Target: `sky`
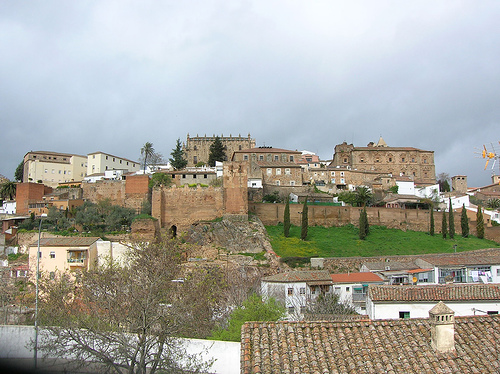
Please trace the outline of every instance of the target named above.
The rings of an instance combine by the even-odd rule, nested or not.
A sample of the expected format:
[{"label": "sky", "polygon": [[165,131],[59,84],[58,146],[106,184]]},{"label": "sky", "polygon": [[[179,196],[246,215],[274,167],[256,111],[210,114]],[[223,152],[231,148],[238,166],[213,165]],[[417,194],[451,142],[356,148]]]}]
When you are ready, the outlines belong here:
[{"label": "sky", "polygon": [[344,141],[362,147],[382,136],[389,146],[410,147],[434,151],[436,174],[467,175],[469,187],[491,184],[491,174],[500,172],[499,163],[484,170],[485,161],[479,154],[483,147],[500,152],[500,1],[459,1],[304,0],[160,1],[156,0],[78,1],[18,1],[0,0],[0,174],[12,179],[16,168],[27,152],[40,150],[84,155],[98,151],[135,160],[139,160],[141,147],[147,142],[153,143],[155,150],[168,159],[178,138],[185,142],[187,135],[252,136],[258,145],[316,152],[324,161],[332,158],[335,145]]}]

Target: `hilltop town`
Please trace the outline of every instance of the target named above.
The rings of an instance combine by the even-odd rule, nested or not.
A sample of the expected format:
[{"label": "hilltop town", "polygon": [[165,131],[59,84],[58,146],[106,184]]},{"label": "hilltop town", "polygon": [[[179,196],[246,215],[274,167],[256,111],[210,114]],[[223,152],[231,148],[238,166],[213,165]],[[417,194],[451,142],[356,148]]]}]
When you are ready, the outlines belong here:
[{"label": "hilltop town", "polygon": [[[466,175],[436,177],[434,151],[402,146],[389,146],[383,138],[362,147],[344,142],[336,145],[331,159],[324,160],[314,153],[258,145],[251,136],[188,136],[184,142],[178,141],[168,162],[148,143],[143,147],[141,160],[136,161],[103,152],[94,152],[84,155],[46,151],[27,151],[21,165],[22,179],[16,183],[12,196],[4,195],[1,217],[3,223],[0,244],[2,283],[10,287],[3,300],[2,315],[7,324],[24,324],[33,320],[32,300],[13,286],[21,281],[34,283],[41,272],[51,282],[64,274],[74,274],[103,267],[110,260],[126,267],[136,246],[175,242],[179,253],[179,272],[173,280],[182,284],[198,274],[224,280],[215,282],[212,289],[225,285],[218,310],[208,308],[207,314],[198,317],[199,327],[193,331],[183,330],[182,336],[208,338],[215,324],[200,322],[213,319],[214,314],[226,315],[242,304],[252,292],[257,292],[264,302],[275,298],[284,309],[282,319],[298,325],[288,325],[299,333],[314,327],[315,320],[329,320],[329,328],[335,330],[334,320],[347,321],[362,330],[364,322],[391,318],[394,330],[408,333],[397,320],[429,317],[447,316],[446,335],[454,318],[480,314],[498,314],[500,308],[500,248],[483,248],[471,252],[402,256],[309,258],[306,265],[294,268],[273,251],[266,226],[286,225],[287,219],[294,226],[303,226],[305,215],[309,226],[336,227],[351,225],[361,227],[361,217],[365,213],[369,225],[408,231],[431,232],[481,237],[500,243],[500,218],[496,201],[500,202],[500,176],[494,174],[491,185],[469,188]],[[260,362],[259,352],[271,349],[262,334],[282,334],[283,326],[277,323],[260,327],[246,324],[242,332],[242,345],[241,372],[258,372],[255,367],[267,364],[267,372],[284,370],[283,361],[271,371],[272,362]],[[320,299],[335,294],[335,304],[346,308],[332,312],[316,309]],[[455,343],[449,339],[432,340],[439,352],[448,352]],[[91,221],[92,214],[104,216],[104,212],[116,214],[114,220]],[[330,371],[338,363],[322,363]],[[310,365],[312,358],[304,358],[304,365]],[[258,343],[251,345],[248,339],[257,339]],[[300,344],[291,340],[287,344]]]}]

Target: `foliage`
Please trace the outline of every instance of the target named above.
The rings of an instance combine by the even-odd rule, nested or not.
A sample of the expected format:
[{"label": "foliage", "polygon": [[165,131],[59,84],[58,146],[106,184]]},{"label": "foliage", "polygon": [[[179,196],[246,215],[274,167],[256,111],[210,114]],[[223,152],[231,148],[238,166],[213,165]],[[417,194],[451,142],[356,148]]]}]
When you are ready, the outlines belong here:
[{"label": "foliage", "polygon": [[155,151],[153,145],[153,143],[147,142],[146,142],[140,151],[141,153],[141,157],[143,161],[143,166],[144,172],[146,169],[147,164],[148,166],[148,158],[153,155]]},{"label": "foliage", "polygon": [[365,186],[358,186],[357,188],[356,186],[355,194],[356,202],[359,206],[363,206],[363,207],[370,203],[370,202],[373,198],[373,195],[369,188]]},{"label": "foliage", "polygon": [[195,167],[202,167],[206,165],[206,163],[202,161],[201,161],[197,163],[196,162]]},{"label": "foliage", "polygon": [[102,371],[119,373],[206,372],[208,368],[200,363],[197,357],[187,354],[177,336],[194,324],[192,315],[187,312],[200,309],[197,303],[191,303],[201,295],[192,295],[191,288],[200,291],[193,282],[188,288],[183,282],[175,282],[181,274],[180,257],[181,250],[175,241],[157,244],[139,245],[130,250],[127,257],[129,261],[126,266],[121,267],[112,262],[74,276],[65,273],[57,276],[54,280],[45,279],[41,282],[41,291],[45,297],[40,300],[40,322],[47,334],[41,334],[40,350],[47,356],[70,359],[76,368],[87,366],[90,360],[102,365]]},{"label": "foliage", "polygon": [[284,229],[284,235],[285,237],[289,237],[290,233],[290,224],[291,226],[290,219],[290,208],[289,199],[286,199],[286,203],[284,211],[284,219],[283,223]]},{"label": "foliage", "polygon": [[373,195],[369,188],[364,186],[358,186],[355,191],[343,191],[338,194],[338,200],[346,203],[352,206],[362,206],[369,205],[373,198]]},{"label": "foliage", "polygon": [[301,217],[301,235],[300,237],[303,241],[307,239],[308,229],[308,211],[307,198],[306,198],[303,205]]},{"label": "foliage", "polygon": [[223,144],[219,137],[217,136],[214,141],[210,146],[209,151],[209,155],[208,164],[213,167],[217,161],[221,162],[226,160],[227,158]]},{"label": "foliage", "polygon": [[235,309],[230,315],[227,327],[218,329],[214,331],[211,338],[217,340],[234,341],[239,342],[241,339],[241,328],[244,323],[248,321],[277,321],[281,319],[285,316],[285,308],[282,306],[272,298],[269,299],[264,302],[262,301],[261,297],[256,294],[252,294],[248,299],[243,302],[243,305]]},{"label": "foliage", "polygon": [[161,186],[168,187],[172,185],[172,177],[169,175],[161,172],[157,172],[152,175],[148,185],[149,188],[153,188]]},{"label": "foliage", "polygon": [[140,214],[145,215],[151,215],[152,211],[152,204],[149,198],[149,197],[143,200],[141,204]]},{"label": "foliage", "polygon": [[321,295],[317,297],[314,301],[310,303],[308,307],[306,312],[308,320],[314,320],[323,316],[328,315],[348,315],[357,314],[357,313],[353,306],[348,303],[341,301],[339,295],[336,293],[330,293],[332,294]]},{"label": "foliage", "polygon": [[446,239],[448,232],[448,227],[447,223],[446,212],[443,211],[442,218],[442,229],[441,231],[443,239]]},{"label": "foliage", "polygon": [[304,257],[293,256],[289,257],[284,257],[280,258],[280,262],[286,264],[291,267],[293,268],[310,264],[310,257]]},{"label": "foliage", "polygon": [[498,198],[490,198],[486,203],[487,207],[491,209],[499,209],[500,207],[500,199]]},{"label": "foliage", "polygon": [[272,203],[279,203],[283,201],[279,195],[278,191],[274,191],[273,193],[269,194],[263,196],[263,202]]},{"label": "foliage", "polygon": [[361,212],[360,211],[359,224],[359,236],[360,240],[365,240],[366,237],[369,233],[369,224],[366,210],[365,206]]},{"label": "foliage", "polygon": [[110,201],[107,199],[95,204],[87,201],[81,206],[76,209],[75,224],[81,225],[84,231],[98,232],[101,231],[119,231],[125,229],[129,229],[133,219],[136,215],[133,209],[112,205]]},{"label": "foliage", "polygon": [[171,154],[172,158],[169,159],[170,163],[175,170],[180,170],[185,168],[188,162],[185,158],[185,156],[180,139],[177,139],[176,143],[176,147],[172,150]]},{"label": "foliage", "polygon": [[484,221],[483,214],[481,209],[481,205],[479,205],[477,209],[476,220],[476,227],[477,237],[480,239],[484,239]]},{"label": "foliage", "polygon": [[56,231],[61,231],[66,230],[72,226],[72,222],[67,218],[67,214],[66,212],[64,213],[60,210],[55,207],[50,207],[48,213],[47,217],[45,219],[46,223],[51,223],[53,226],[53,230]]},{"label": "foliage", "polygon": [[498,244],[490,240],[479,239],[475,237],[464,238],[457,236],[452,240],[443,241],[440,236],[431,236],[424,232],[410,231],[404,231],[396,229],[391,229],[381,226],[371,226],[369,236],[364,240],[359,240],[359,229],[353,225],[348,225],[340,227],[332,227],[310,226],[307,241],[300,240],[300,226],[291,225],[290,237],[284,238],[282,226],[266,226],[274,252],[283,258],[288,257],[346,257],[361,256],[366,257],[375,256],[408,255],[432,253],[449,253],[453,244],[457,244],[457,252],[479,249],[497,247]]},{"label": "foliage", "polygon": [[449,235],[450,239],[453,239],[455,235],[454,216],[453,208],[452,205],[451,198],[449,198]]},{"label": "foliage", "polygon": [[429,234],[432,236],[434,236],[435,232],[435,228],[434,213],[434,209],[431,203],[430,214],[430,227]]},{"label": "foliage", "polygon": [[156,221],[157,221],[157,219],[148,214],[140,214],[136,216],[133,219],[133,221],[144,219],[150,219]]},{"label": "foliage", "polygon": [[20,182],[24,181],[23,180],[24,174],[24,160],[20,162],[15,171],[14,177],[15,181]]},{"label": "foliage", "polygon": [[389,189],[390,192],[394,194],[398,194],[399,186],[397,185],[393,186],[392,185]]},{"label": "foliage", "polygon": [[210,181],[209,185],[213,187],[221,187],[223,186],[223,182],[222,178],[216,178],[218,179],[214,179]]},{"label": "foliage", "polygon": [[467,238],[469,235],[469,221],[467,215],[467,211],[465,207],[465,204],[463,204],[461,215],[461,225],[462,237]]},{"label": "foliage", "polygon": [[16,196],[16,183],[11,181],[7,181],[0,185],[0,196],[2,199],[9,200],[14,200]]},{"label": "foliage", "polygon": [[441,173],[438,175],[437,182],[439,186],[440,192],[450,192],[450,188],[449,179],[450,179],[449,174],[445,173]]}]

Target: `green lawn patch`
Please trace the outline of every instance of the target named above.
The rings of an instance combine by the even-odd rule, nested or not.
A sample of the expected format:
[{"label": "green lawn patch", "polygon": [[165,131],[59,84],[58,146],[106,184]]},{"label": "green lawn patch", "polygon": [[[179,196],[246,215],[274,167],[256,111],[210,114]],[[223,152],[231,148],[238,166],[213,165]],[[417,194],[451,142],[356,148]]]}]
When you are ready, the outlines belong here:
[{"label": "green lawn patch", "polygon": [[283,234],[283,226],[265,226],[270,237],[272,246],[275,253],[282,257],[344,257],[359,256],[363,257],[376,256],[405,255],[436,253],[453,253],[455,244],[457,252],[488,248],[498,247],[499,243],[474,237],[464,238],[456,234],[454,239],[443,239],[441,235],[430,236],[427,232],[405,231],[378,226],[370,226],[370,232],[365,240],[359,240],[358,228],[352,225],[328,228],[317,226],[308,227],[308,236],[306,241],[300,240],[300,227],[292,226],[290,230],[290,237],[285,238]]}]

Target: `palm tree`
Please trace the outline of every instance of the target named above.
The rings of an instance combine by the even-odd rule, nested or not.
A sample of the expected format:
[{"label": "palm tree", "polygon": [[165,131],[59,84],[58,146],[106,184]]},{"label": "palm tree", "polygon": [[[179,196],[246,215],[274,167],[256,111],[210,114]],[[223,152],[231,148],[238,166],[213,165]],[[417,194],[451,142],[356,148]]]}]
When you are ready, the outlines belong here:
[{"label": "palm tree", "polygon": [[3,199],[7,199],[12,200],[15,198],[16,194],[16,183],[11,181],[6,181],[8,182],[3,183],[0,188],[0,195]]},{"label": "palm tree", "polygon": [[155,152],[153,146],[153,144],[147,141],[141,149],[141,156],[145,157],[144,158],[144,171],[145,173],[146,169],[148,157],[151,157],[154,153]]},{"label": "palm tree", "polygon": [[364,207],[368,202],[372,199],[373,195],[369,188],[364,186],[358,186],[356,189],[355,193],[356,199],[357,204]]}]

